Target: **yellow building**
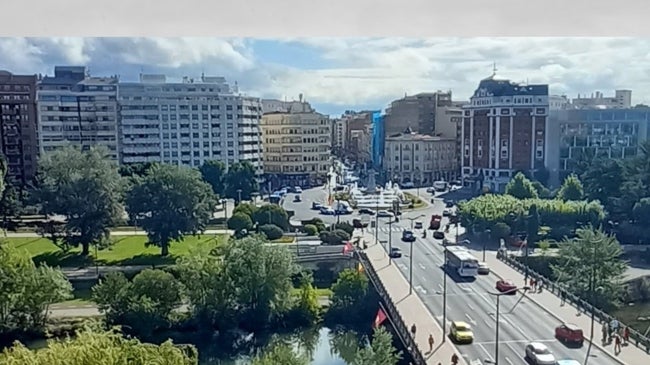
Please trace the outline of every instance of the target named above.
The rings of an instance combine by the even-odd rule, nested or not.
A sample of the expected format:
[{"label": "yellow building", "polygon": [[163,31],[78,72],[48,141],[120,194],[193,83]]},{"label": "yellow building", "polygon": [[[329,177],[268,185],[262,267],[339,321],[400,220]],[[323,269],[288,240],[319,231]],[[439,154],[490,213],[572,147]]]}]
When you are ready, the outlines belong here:
[{"label": "yellow building", "polygon": [[[331,165],[332,127],[329,117],[316,112],[307,102],[280,102],[276,101],[272,110],[267,109],[262,117],[261,124],[264,161],[264,172],[270,189],[299,186],[303,187],[324,184]],[[268,106],[269,101],[263,101],[263,110],[265,102]]]}]

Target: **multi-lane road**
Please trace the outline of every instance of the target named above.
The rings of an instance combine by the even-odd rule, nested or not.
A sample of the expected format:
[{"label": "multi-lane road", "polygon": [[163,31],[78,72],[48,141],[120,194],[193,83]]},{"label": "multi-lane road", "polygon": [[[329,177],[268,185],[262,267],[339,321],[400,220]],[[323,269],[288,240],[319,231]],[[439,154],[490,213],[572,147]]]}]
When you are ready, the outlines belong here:
[{"label": "multi-lane road", "polygon": [[[527,364],[524,358],[524,349],[527,343],[534,341],[545,343],[558,359],[574,359],[583,362],[586,356],[587,344],[580,348],[570,348],[554,339],[554,328],[561,323],[529,299],[518,294],[513,296],[500,296],[499,341],[499,361],[505,365],[514,365]],[[447,331],[450,321],[465,321],[473,327],[474,343],[467,345],[458,345],[459,350],[469,363],[479,360],[483,364],[493,361],[495,356],[496,300],[489,292],[495,292],[496,277],[491,274],[478,276],[473,282],[457,282],[447,275]],[[413,281],[414,291],[418,294],[429,310],[442,324],[443,316],[443,281],[445,277],[441,268],[443,263],[443,248],[440,240],[433,239],[430,230],[426,239],[422,238],[422,230],[416,230],[416,241],[413,245]],[[420,218],[426,227],[432,213],[440,214],[444,204],[439,202],[422,210],[405,212],[399,222],[392,224],[392,231],[387,222],[387,218],[379,218],[378,239],[385,243],[391,235],[392,245],[401,249],[404,254],[402,258],[394,259],[394,263],[408,280],[409,274],[410,244],[401,241],[401,231],[411,228],[409,219],[424,214],[425,218]],[[322,188],[316,188],[303,192],[303,203],[285,203],[285,208],[295,210],[297,219],[308,219],[318,215],[329,223],[337,218],[324,216],[310,210],[312,201],[324,202],[328,193]],[[611,357],[594,346],[591,350],[589,364],[594,365],[608,365],[617,363]],[[431,196],[421,189],[420,195],[428,200]],[[340,217],[343,220],[350,220],[358,215]],[[455,232],[452,227],[448,238],[452,240]],[[475,256],[481,260],[481,253],[476,251]],[[597,328],[596,338],[599,338],[600,328]],[[590,329],[583,329],[587,336]],[[524,282],[515,284],[523,286]],[[445,217],[443,225],[447,222]]]}]

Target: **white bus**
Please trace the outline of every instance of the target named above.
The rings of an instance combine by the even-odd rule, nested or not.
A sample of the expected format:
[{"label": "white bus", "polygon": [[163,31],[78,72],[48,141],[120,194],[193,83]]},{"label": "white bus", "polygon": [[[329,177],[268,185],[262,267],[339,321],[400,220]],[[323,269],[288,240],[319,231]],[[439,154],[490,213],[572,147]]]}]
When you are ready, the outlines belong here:
[{"label": "white bus", "polygon": [[448,188],[448,183],[445,181],[435,181],[432,186],[434,189],[434,190],[439,192],[446,191]]},{"label": "white bus", "polygon": [[452,246],[450,247],[446,247],[446,253],[447,265],[457,270],[458,275],[462,277],[474,277],[478,275],[479,260],[472,255],[468,250],[463,247],[457,246]]}]

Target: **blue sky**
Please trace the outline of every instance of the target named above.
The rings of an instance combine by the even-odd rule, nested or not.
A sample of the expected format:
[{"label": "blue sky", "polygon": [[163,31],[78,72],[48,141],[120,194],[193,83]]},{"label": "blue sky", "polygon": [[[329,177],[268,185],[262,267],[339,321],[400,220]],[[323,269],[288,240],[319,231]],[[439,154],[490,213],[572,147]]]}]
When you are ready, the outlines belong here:
[{"label": "blue sky", "polygon": [[91,74],[98,76],[117,74],[125,81],[136,81],[140,72],[163,73],[176,80],[184,76],[196,77],[201,74],[223,76],[232,82],[237,81],[241,91],[247,94],[266,98],[297,99],[300,93],[320,112],[336,116],[347,110],[384,109],[391,101],[410,94],[440,90],[452,90],[454,100],[467,100],[481,79],[491,74],[493,62],[497,64],[498,76],[516,81],[549,84],[551,93],[574,97],[599,91],[611,96],[616,88],[633,89],[633,103],[650,103],[650,40],[637,38],[332,38],[261,39],[209,38],[131,38],[0,38],[0,68],[19,74],[28,73],[52,74],[55,65],[88,65]]}]

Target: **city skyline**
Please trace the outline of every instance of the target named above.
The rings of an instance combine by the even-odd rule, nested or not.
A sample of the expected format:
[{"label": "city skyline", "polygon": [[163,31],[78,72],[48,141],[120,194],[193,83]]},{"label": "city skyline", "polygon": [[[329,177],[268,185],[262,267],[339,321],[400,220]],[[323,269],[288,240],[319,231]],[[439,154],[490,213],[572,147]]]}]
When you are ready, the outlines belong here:
[{"label": "city skyline", "polygon": [[140,73],[161,73],[179,81],[184,76],[196,77],[202,74],[223,76],[231,83],[237,81],[241,91],[249,96],[293,100],[301,94],[321,113],[336,116],[347,110],[384,110],[392,100],[417,93],[452,90],[454,100],[468,100],[480,80],[490,75],[495,63],[498,76],[512,81],[548,84],[550,94],[566,94],[570,99],[599,91],[609,96],[616,89],[633,89],[633,104],[650,104],[650,84],[645,64],[650,56],[646,51],[650,41],[642,38],[533,38],[529,37],[471,38],[308,38],[280,39],[239,38],[0,38],[0,51],[5,55],[0,62],[0,68],[16,74],[34,74],[53,75],[54,65],[85,65],[94,76],[120,75],[121,81],[137,81]]}]

